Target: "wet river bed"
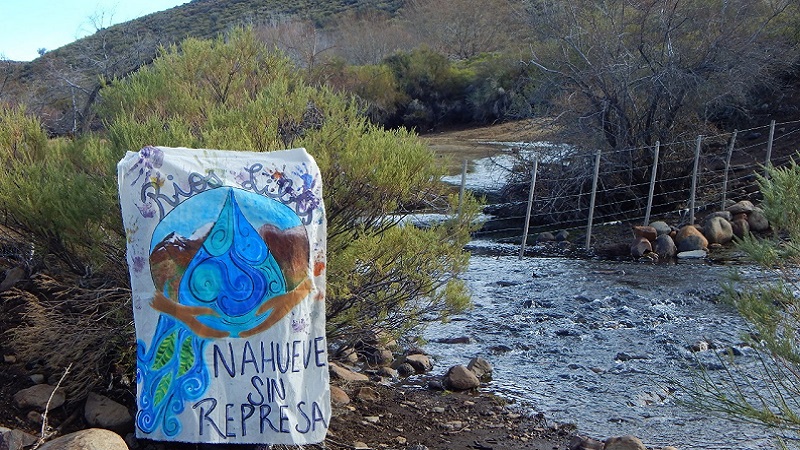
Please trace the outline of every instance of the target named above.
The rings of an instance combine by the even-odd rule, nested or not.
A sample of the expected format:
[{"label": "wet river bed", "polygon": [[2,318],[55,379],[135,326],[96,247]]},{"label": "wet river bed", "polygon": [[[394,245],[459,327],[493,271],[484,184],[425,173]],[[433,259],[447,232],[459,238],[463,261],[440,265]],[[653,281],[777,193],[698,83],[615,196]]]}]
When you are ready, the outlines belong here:
[{"label": "wet river bed", "polygon": [[[747,331],[745,323],[731,307],[717,300],[722,284],[736,264],[722,264],[699,260],[668,264],[525,256],[521,261],[516,254],[519,248],[486,242],[472,242],[472,262],[463,277],[472,292],[475,307],[446,324],[432,323],[425,333],[426,347],[441,372],[453,364],[466,364],[473,356],[482,356],[494,365],[493,381],[486,387],[529,411],[542,412],[548,420],[577,424],[578,433],[600,439],[629,433],[638,436],[649,446],[673,445],[681,449],[760,449],[772,446],[765,431],[757,426],[736,423],[690,408],[681,401],[688,397],[682,386],[692,385],[698,360],[704,363],[710,376],[723,372],[717,353],[731,350],[739,360],[756,362],[752,351],[742,344],[741,336]],[[751,282],[769,275],[740,263],[737,268]],[[468,343],[446,343],[468,337]]]}]

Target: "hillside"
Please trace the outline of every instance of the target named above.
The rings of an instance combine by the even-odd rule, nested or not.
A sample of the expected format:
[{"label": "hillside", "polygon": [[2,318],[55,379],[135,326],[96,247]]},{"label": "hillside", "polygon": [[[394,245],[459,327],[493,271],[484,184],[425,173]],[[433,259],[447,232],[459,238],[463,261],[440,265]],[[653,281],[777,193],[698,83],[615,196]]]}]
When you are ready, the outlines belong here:
[{"label": "hillside", "polygon": [[205,39],[214,37],[238,25],[268,25],[296,19],[322,28],[338,15],[351,11],[379,11],[394,15],[403,4],[403,0],[333,0],[324,2],[305,0],[195,0],[189,3],[101,29],[91,35],[59,48],[51,50],[31,62],[0,61],[0,103],[25,104],[28,110],[41,117],[49,133],[58,135],[79,133],[98,128],[92,109],[103,80],[120,78],[153,61],[160,47],[167,47],[189,37]]},{"label": "hillside", "polygon": [[212,38],[236,25],[265,23],[286,18],[297,18],[314,22],[318,26],[324,26],[334,16],[352,10],[379,10],[394,14],[402,5],[404,0],[331,0],[323,2],[306,0],[194,0],[189,3],[102,29],[96,33],[49,52],[42,57],[23,65],[24,74],[30,75],[54,60],[64,59],[79,60],[86,48],[98,47],[104,42],[109,53],[124,53],[131,40],[127,36],[136,36],[139,41],[152,41],[152,52],[160,45],[170,45],[187,37]]}]

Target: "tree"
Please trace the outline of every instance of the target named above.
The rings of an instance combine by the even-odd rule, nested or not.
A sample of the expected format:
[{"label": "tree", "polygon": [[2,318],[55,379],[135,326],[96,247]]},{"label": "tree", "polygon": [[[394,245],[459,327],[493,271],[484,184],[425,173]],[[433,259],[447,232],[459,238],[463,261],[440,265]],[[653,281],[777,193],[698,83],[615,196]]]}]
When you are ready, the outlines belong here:
[{"label": "tree", "polygon": [[419,324],[422,315],[443,314],[466,306],[464,290],[456,275],[465,268],[467,254],[461,249],[468,239],[473,208],[466,206],[467,215],[424,230],[397,224],[417,206],[448,208],[447,198],[438,179],[441,174],[431,153],[416,136],[405,130],[386,131],[366,122],[351,101],[328,90],[309,87],[286,58],[270,51],[252,31],[240,30],[214,41],[188,40],[165,51],[154,63],[123,80],[116,81],[103,89],[100,113],[109,124],[109,138],[117,151],[141,148],[148,144],[261,151],[304,146],[316,159],[324,176],[328,227],[328,337],[332,339],[358,339],[382,329],[397,336]]},{"label": "tree", "polygon": [[291,19],[274,19],[269,23],[256,27],[255,32],[258,37],[269,46],[278,49],[283,52],[297,65],[309,70],[314,68],[318,64],[322,54],[330,51],[333,46],[327,33],[319,29],[310,21]]},{"label": "tree", "polygon": [[434,0],[412,0],[401,14],[411,35],[416,36],[418,45],[424,44],[453,59],[465,59],[473,57],[483,52],[494,52],[513,46],[518,36],[519,26],[518,15],[514,10],[512,3],[506,0],[491,0],[479,2],[464,0],[439,1]]},{"label": "tree", "polygon": [[336,44],[333,50],[340,57],[349,64],[360,65],[377,64],[387,57],[399,50],[408,50],[412,49],[410,30],[406,30],[396,21],[391,18],[388,14],[376,11],[366,11],[368,12],[348,13],[338,18],[335,25],[334,40]]},{"label": "tree", "polygon": [[776,75],[797,60],[797,42],[779,37],[781,22],[792,2],[788,0],[770,1],[729,0],[725,1],[709,1],[649,0],[635,3],[624,0],[587,1],[540,0],[532,3],[529,12],[531,27],[540,38],[530,62],[554,80],[564,94],[553,102],[553,111],[594,131],[613,149],[633,148],[676,140],[684,133],[697,134],[699,124],[711,119],[719,119],[719,112],[732,105],[746,115],[753,87],[774,85]]}]

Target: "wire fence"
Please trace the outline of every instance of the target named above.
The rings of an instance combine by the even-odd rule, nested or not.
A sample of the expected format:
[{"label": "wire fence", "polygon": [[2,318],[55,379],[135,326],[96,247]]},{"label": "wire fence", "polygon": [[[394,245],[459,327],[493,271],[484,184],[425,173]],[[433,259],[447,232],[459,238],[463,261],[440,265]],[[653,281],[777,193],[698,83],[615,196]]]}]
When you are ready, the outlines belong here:
[{"label": "wire fence", "polygon": [[[800,120],[767,125],[672,143],[658,143],[654,146],[610,151],[590,151],[562,146],[546,147],[539,144],[514,148],[516,159],[500,195],[502,202],[486,207],[486,212],[493,217],[477,235],[499,238],[516,236],[524,244],[533,232],[586,228],[585,249],[591,249],[591,224],[621,221],[636,224],[646,224],[655,216],[669,216],[680,225],[695,223],[697,214],[723,209],[732,202],[748,199],[757,203],[760,199],[756,175],[765,175],[765,165],[781,166],[788,164],[799,148],[793,148],[800,137]],[[772,152],[779,145],[780,152]]]}]

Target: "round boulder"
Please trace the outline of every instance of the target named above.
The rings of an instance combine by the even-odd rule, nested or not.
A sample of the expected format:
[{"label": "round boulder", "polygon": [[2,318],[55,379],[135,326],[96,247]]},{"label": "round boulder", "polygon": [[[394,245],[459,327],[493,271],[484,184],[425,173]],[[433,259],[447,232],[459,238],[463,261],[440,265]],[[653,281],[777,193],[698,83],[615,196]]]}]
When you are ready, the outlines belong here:
[{"label": "round boulder", "polygon": [[650,241],[646,238],[642,237],[637,237],[630,246],[631,256],[638,258],[643,256],[648,253],[652,252],[652,246]]},{"label": "round boulder", "polygon": [[697,250],[705,250],[708,246],[708,241],[702,233],[693,225],[686,225],[679,230],[675,239],[678,253]]},{"label": "round boulder", "polygon": [[33,409],[40,411],[44,411],[48,406],[48,400],[50,403],[48,408],[54,409],[64,404],[65,400],[65,395],[62,389],[58,389],[54,386],[43,384],[38,384],[17,392],[13,397],[14,402],[17,407],[24,410]]},{"label": "round boulder", "polygon": [[654,227],[648,226],[632,226],[632,231],[635,237],[644,238],[650,241],[654,241],[658,235],[657,231]]},{"label": "round boulder", "polygon": [[489,362],[483,358],[479,357],[475,357],[470,360],[467,366],[468,369],[474,373],[479,379],[490,378],[493,371],[493,368]]},{"label": "round boulder", "polygon": [[748,200],[743,200],[725,209],[734,215],[741,213],[749,214],[753,211],[754,207],[753,203]]},{"label": "round boulder", "polygon": [[763,232],[769,230],[769,223],[762,209],[758,208],[754,208],[748,215],[748,223],[751,231],[759,232]]},{"label": "round boulder", "polygon": [[635,436],[627,435],[625,436],[608,438],[605,442],[604,450],[646,450],[646,448],[641,440]]},{"label": "round boulder", "polygon": [[448,389],[455,390],[467,390],[476,388],[480,386],[480,381],[474,372],[473,372],[462,365],[457,365],[450,368],[443,378],[443,383]]},{"label": "round boulder", "polygon": [[735,237],[741,238],[750,233],[750,229],[749,224],[746,218],[740,218],[738,219],[734,219],[731,223],[732,229]]},{"label": "round boulder", "polygon": [[725,244],[731,241],[734,235],[732,227],[728,220],[721,216],[713,216],[706,220],[703,229],[703,234],[709,243]]},{"label": "round boulder", "polygon": [[667,222],[661,221],[655,221],[650,223],[650,227],[654,228],[659,236],[666,234],[670,234],[673,228],[666,223]]},{"label": "round boulder", "polygon": [[663,259],[667,259],[674,258],[677,253],[677,248],[672,238],[667,234],[663,234],[658,236],[655,242],[655,248],[654,250],[659,257]]},{"label": "round boulder", "polygon": [[95,428],[90,428],[66,435],[50,441],[38,448],[41,450],[128,450],[125,440],[118,434],[108,430]]},{"label": "round boulder", "polygon": [[344,406],[350,403],[350,399],[346,392],[342,389],[340,387],[331,385],[330,388],[330,397],[331,403],[334,407]]},{"label": "round boulder", "polygon": [[84,409],[84,417],[90,426],[99,428],[108,429],[123,434],[133,430],[133,417],[125,406],[112,400],[107,397],[92,392],[88,394]]}]

